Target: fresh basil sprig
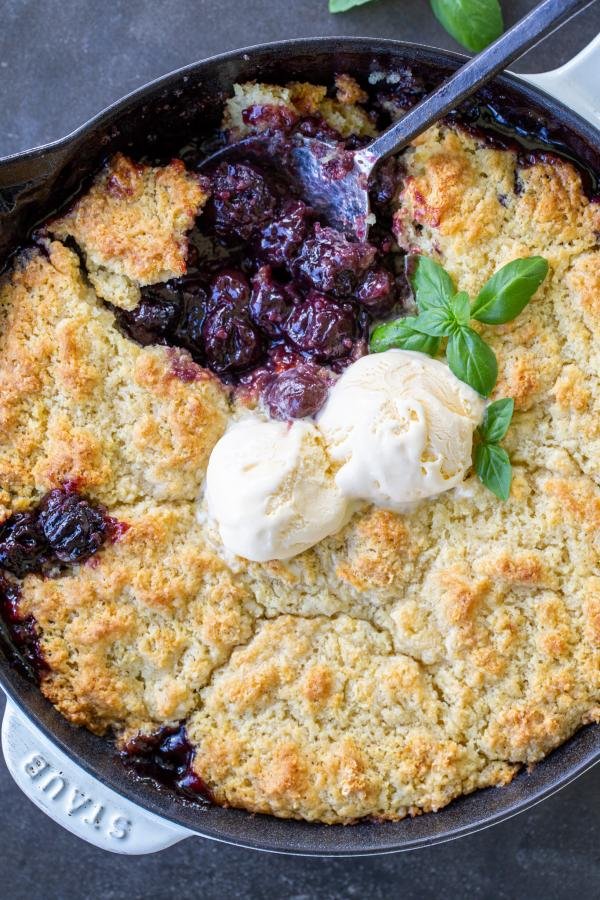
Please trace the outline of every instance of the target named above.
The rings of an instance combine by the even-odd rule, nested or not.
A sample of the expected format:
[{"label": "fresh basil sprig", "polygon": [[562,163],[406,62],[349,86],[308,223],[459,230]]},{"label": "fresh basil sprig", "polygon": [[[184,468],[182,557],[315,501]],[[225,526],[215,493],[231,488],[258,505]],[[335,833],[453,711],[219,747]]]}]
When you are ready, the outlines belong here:
[{"label": "fresh basil sprig", "polygon": [[509,457],[506,451],[499,443],[505,436],[508,430],[514,410],[514,400],[507,398],[491,403],[486,410],[483,421],[478,430],[478,442],[475,449],[474,460],[475,471],[483,484],[501,500],[508,500],[512,479],[512,468]]},{"label": "fresh basil sprig", "polygon": [[[493,351],[485,341],[470,325],[472,317],[488,324],[499,324],[510,321],[522,311],[546,276],[548,269],[547,261],[539,256],[514,260],[497,271],[483,287],[472,305],[466,292],[457,292],[450,276],[441,265],[428,257],[419,256],[410,276],[419,316],[396,320],[379,326],[373,332],[370,346],[371,352],[380,352],[394,347],[421,351],[433,356],[439,352],[443,338],[447,338],[446,353],[448,364],[453,373],[483,396],[489,396],[496,383],[498,372],[497,360]],[[418,338],[418,332],[430,340]]]},{"label": "fresh basil sprig", "polygon": [[498,0],[430,0],[431,6],[435,16],[448,33],[458,42],[472,52],[479,52],[502,34],[504,28],[502,10]]}]

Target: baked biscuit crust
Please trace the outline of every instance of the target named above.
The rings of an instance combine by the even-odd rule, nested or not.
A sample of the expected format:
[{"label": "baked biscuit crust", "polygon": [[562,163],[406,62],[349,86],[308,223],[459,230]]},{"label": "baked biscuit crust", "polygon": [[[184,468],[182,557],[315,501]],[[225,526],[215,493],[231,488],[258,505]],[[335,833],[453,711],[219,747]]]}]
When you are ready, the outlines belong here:
[{"label": "baked biscuit crust", "polygon": [[195,500],[212,447],[225,429],[228,407],[225,390],[213,376],[198,367],[196,380],[186,382],[178,378],[172,350],[164,347],[139,347],[116,331],[113,314],[100,302],[81,271],[77,254],[55,240],[42,249],[29,251],[0,290],[1,329],[0,334],[0,420],[2,424],[2,442],[0,446],[0,508],[3,520],[12,512],[27,508],[48,490],[68,481],[108,507],[153,498],[156,502]]},{"label": "baked biscuit crust", "polygon": [[186,236],[209,196],[202,178],[187,171],[181,160],[174,160],[167,166],[160,168],[134,162],[121,154],[116,154],[89,190],[66,215],[52,222],[48,227],[51,234],[60,239],[74,238],[84,255],[88,276],[99,297],[126,309],[133,309],[140,300],[140,286],[167,280],[185,274],[188,245]]},{"label": "baked biscuit crust", "polygon": [[[514,153],[491,148],[459,130],[441,126],[430,130],[404,154],[405,175],[393,224],[400,248],[440,259],[462,289],[475,293],[497,267],[520,255],[541,254],[550,261],[551,276],[518,321],[483,332],[499,358],[498,396],[514,396],[516,413],[506,444],[515,467],[511,498],[502,505],[475,479],[404,516],[372,508],[359,511],[343,531],[290,561],[259,564],[228,557],[197,507],[208,455],[236,410],[220,383],[202,369],[192,381],[181,381],[167,347],[139,347],[118,332],[105,301],[131,309],[142,285],[178,275],[185,270],[185,234],[207,198],[203,186],[177,162],[158,170],[117,157],[69,213],[48,226],[54,240],[25,254],[0,291],[1,519],[34,503],[49,488],[70,480],[131,528],[118,541],[57,579],[24,578],[21,611],[36,618],[48,670],[41,689],[70,721],[99,733],[113,731],[120,740],[186,719],[188,736],[196,748],[195,767],[220,803],[280,816],[347,823],[368,815],[391,820],[439,808],[464,792],[509,781],[520,765],[535,763],[587,721],[600,721],[600,582],[598,570],[600,507],[599,207],[587,201],[575,168],[559,160],[519,167]],[[254,103],[280,103],[301,112],[337,103],[333,112],[370,128],[357,85],[342,79],[334,102],[317,85],[240,85],[227,107],[226,126],[241,130],[241,110]],[[70,236],[82,250],[86,268],[62,241]]]}]

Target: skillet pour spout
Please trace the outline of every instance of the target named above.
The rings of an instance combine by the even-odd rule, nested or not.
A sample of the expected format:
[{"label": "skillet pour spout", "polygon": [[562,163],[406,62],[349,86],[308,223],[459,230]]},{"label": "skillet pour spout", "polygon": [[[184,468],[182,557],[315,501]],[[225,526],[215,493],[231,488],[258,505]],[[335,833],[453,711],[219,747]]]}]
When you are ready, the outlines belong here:
[{"label": "skillet pour spout", "polygon": [[[422,847],[461,836],[512,816],[558,790],[600,759],[600,726],[587,726],[528,773],[523,771],[507,787],[480,791],[460,798],[436,813],[385,823],[361,821],[351,827],[329,826],[263,816],[215,806],[200,807],[135,777],[115,760],[114,744],[68,724],[37,690],[0,652],[0,685],[10,699],[3,729],[3,745],[8,764],[19,784],[38,805],[66,827],[101,847],[123,853],[148,853],[194,834],[246,847],[291,854],[325,856],[381,854]],[[190,134],[200,135],[218,127],[222,104],[235,82],[254,80],[278,82],[308,80],[331,84],[336,73],[348,71],[364,83],[381,73],[411,67],[431,90],[465,61],[461,55],[412,44],[366,38],[322,38],[275,43],[229,53],[191,65],[147,85],[105,111],[59,142],[0,160],[0,259],[4,262],[30,235],[38,224],[66,207],[107,157],[118,151],[147,157],[150,135],[161,134],[153,145],[153,159],[168,159],[187,143]],[[538,147],[576,161],[591,193],[597,190],[596,173],[600,171],[600,121],[587,121],[543,91],[555,84],[550,76],[533,76],[534,86],[508,74],[497,77],[479,103],[470,107],[474,127],[490,127],[497,139],[516,140],[519,133],[538,134]],[[600,65],[599,39],[567,71],[572,93],[579,84],[581,100]],[[77,811],[73,791],[82,788],[92,802]]]}]

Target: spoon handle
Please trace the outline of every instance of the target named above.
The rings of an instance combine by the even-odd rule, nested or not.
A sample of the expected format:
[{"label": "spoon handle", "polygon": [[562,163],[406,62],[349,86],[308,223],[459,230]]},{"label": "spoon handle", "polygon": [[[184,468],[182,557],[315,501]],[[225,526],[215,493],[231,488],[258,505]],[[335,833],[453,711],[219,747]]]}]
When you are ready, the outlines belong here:
[{"label": "spoon handle", "polygon": [[471,59],[427,97],[367,146],[360,153],[370,168],[383,159],[400,150],[517,58],[573,16],[596,0],[544,0],[482,52]]}]

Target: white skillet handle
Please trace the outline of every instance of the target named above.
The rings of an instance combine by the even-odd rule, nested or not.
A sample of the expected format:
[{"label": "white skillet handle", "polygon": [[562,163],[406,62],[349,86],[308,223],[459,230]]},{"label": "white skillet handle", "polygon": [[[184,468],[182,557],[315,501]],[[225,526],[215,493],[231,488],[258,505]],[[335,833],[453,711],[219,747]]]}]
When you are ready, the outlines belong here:
[{"label": "white skillet handle", "polygon": [[76,765],[42,734],[8,699],[2,727],[2,747],[8,769],[16,782],[30,800],[61,826],[86,841],[104,850],[127,855],[138,855],[152,853],[166,848],[192,835],[193,833],[140,808],[103,785]]},{"label": "white skillet handle", "polygon": [[559,68],[548,72],[537,74],[518,74],[520,78],[533,84],[560,101],[600,129],[600,34],[571,60]]}]

